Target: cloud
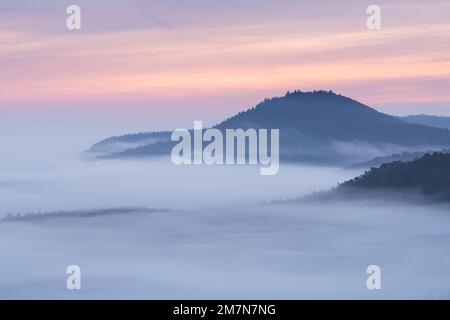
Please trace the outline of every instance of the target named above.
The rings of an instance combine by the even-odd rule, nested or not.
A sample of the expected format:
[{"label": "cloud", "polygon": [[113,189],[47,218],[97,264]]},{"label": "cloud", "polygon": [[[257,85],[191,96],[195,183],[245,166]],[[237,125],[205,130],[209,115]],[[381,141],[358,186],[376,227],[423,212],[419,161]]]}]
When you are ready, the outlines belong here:
[{"label": "cloud", "polygon": [[[112,105],[117,102],[146,102],[150,110],[156,105],[179,104],[177,99],[171,100],[173,96],[190,97],[186,101],[191,107],[200,102],[202,95],[209,103],[208,112],[214,112],[220,101],[230,105],[236,102],[257,101],[265,96],[291,89],[337,89],[350,96],[363,98],[369,104],[417,103],[450,101],[448,93],[441,89],[449,80],[450,62],[448,58],[450,27],[444,13],[445,3],[436,1],[436,7],[425,9],[420,6],[420,2],[409,2],[400,7],[382,3],[384,24],[380,31],[372,32],[365,29],[365,11],[362,4],[352,1],[343,6],[320,1],[313,5],[303,1],[285,1],[282,6],[276,1],[234,1],[213,4],[203,1],[179,1],[123,2],[117,1],[81,2],[83,13],[83,29],[76,33],[65,30],[63,5],[45,1],[36,12],[23,3],[5,2],[3,14],[15,17],[3,21],[0,30],[0,66],[2,70],[0,85],[8,94],[0,98],[0,109],[37,104],[63,108],[67,103]],[[411,11],[423,18],[412,21],[408,18]],[[413,94],[405,94],[413,81]],[[408,13],[407,17],[399,15],[406,7]],[[242,98],[232,98],[230,92]]]}]

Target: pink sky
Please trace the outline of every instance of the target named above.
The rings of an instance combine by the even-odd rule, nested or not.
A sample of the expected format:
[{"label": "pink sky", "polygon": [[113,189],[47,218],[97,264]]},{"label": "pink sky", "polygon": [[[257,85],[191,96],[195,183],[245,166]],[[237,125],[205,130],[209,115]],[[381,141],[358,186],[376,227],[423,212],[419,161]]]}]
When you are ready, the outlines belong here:
[{"label": "pink sky", "polygon": [[[22,1],[2,0],[0,7],[0,110],[10,112],[14,110],[48,112],[67,110],[83,112],[105,111],[125,115],[130,112],[141,114],[189,115],[199,113],[215,116],[228,115],[251,106],[266,97],[283,94],[288,90],[331,89],[387,112],[414,113],[418,111],[450,114],[450,1],[394,1],[377,1],[382,10],[382,30],[371,31],[366,28],[366,9],[371,1],[306,1],[232,0],[224,3],[204,0],[172,1],[87,1]],[[66,6],[73,3],[80,5],[82,12],[82,31],[65,30]]]}]

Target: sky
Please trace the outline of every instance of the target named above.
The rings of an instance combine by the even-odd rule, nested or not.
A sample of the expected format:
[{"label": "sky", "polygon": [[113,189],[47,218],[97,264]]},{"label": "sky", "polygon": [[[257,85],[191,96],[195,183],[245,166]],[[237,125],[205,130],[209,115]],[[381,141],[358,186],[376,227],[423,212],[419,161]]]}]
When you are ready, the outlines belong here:
[{"label": "sky", "polygon": [[[0,112],[5,116],[34,116],[57,115],[69,118],[87,119],[93,123],[101,119],[118,123],[132,119],[143,124],[144,119],[156,127],[191,123],[195,119],[213,122],[253,106],[266,97],[283,95],[287,90],[331,90],[351,97],[382,111],[395,114],[423,113],[450,115],[450,1],[379,1],[349,0],[345,1],[261,0],[155,0],[141,1],[96,0],[39,0],[1,0],[0,5]],[[81,7],[81,30],[67,30],[66,25],[66,9],[71,3]],[[368,30],[366,9],[372,3],[381,7],[381,30]]]}]

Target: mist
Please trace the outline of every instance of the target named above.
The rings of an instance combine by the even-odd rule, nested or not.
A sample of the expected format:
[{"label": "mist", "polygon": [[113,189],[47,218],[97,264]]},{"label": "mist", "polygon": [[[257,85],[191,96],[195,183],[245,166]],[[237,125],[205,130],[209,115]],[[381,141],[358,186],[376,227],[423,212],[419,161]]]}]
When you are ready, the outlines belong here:
[{"label": "mist", "polygon": [[[281,299],[340,298],[389,299],[393,298],[418,299],[448,298],[450,292],[448,246],[450,239],[450,219],[447,206],[413,206],[399,203],[369,202],[343,202],[284,205],[245,206],[203,210],[179,210],[164,212],[131,212],[87,218],[48,218],[0,223],[0,251],[2,256],[0,298],[53,298],[76,299],[80,298],[195,299]],[[74,264],[79,265],[82,271],[82,291],[68,291],[65,287],[65,267]],[[366,267],[373,264],[379,265],[382,271],[382,290],[368,290],[366,286]]]},{"label": "mist", "polygon": [[[50,131],[10,136],[0,142],[3,152],[0,162],[0,216],[66,210],[91,210],[92,214],[59,213],[0,222],[0,298],[123,299],[277,299],[328,298],[333,299],[450,298],[448,246],[450,242],[450,217],[446,205],[413,205],[402,202],[372,201],[337,201],[268,205],[262,203],[292,198],[328,189],[343,181],[360,174],[360,170],[280,164],[279,174],[272,176],[260,176],[258,166],[174,166],[168,158],[132,160],[95,160],[82,154],[97,137],[97,133],[56,132]],[[82,271],[82,290],[66,290],[66,268],[70,265],[79,265]],[[382,290],[368,290],[366,268],[373,264],[380,265],[382,272]],[[136,207],[168,209],[155,211]]]},{"label": "mist", "polygon": [[105,136],[115,134],[113,130],[99,127],[89,130],[81,125],[77,126],[73,124],[62,131],[61,124],[53,124],[47,122],[18,126],[13,131],[1,127],[4,139],[0,140],[1,155],[0,160],[0,218],[9,213],[18,214],[28,212],[106,208],[121,206],[142,206],[154,208],[190,209],[204,207],[256,203],[298,196],[332,187],[338,182],[352,177],[362,171],[327,167],[295,166],[282,163],[278,174],[273,176],[260,176],[258,165],[230,165],[202,166],[174,165],[169,157],[151,158],[136,160],[97,160],[83,153],[92,144]]}]

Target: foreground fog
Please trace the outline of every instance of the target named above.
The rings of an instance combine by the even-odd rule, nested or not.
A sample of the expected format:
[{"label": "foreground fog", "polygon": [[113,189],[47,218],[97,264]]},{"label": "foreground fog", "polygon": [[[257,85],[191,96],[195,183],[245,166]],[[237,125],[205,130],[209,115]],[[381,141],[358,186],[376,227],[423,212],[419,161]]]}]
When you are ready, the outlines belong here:
[{"label": "foreground fog", "polygon": [[[370,298],[450,298],[449,270],[450,220],[447,207],[429,206],[415,206],[381,203],[340,203],[255,206],[204,210],[113,214],[96,217],[56,218],[28,221],[4,222],[0,224],[0,249],[2,260],[0,267],[0,298],[205,298]],[[82,272],[82,291],[68,291],[65,287],[66,267],[73,264],[80,265]],[[370,291],[366,288],[366,267],[372,264],[380,265],[382,274],[381,281],[382,289]]]},{"label": "foreground fog", "polygon": [[[165,298],[169,299],[208,298],[374,298],[450,298],[450,256],[450,216],[446,206],[417,206],[395,203],[378,203],[346,202],[265,206],[256,204],[266,201],[289,198],[328,188],[361,172],[334,168],[281,165],[279,174],[274,176],[260,176],[258,167],[221,166],[217,167],[175,166],[167,159],[130,161],[91,161],[80,155],[95,139],[86,132],[69,136],[54,131],[28,130],[13,133],[1,126],[0,132],[5,139],[0,140],[0,219],[9,213],[20,214],[30,212],[125,207],[171,208],[165,212],[117,211],[95,211],[84,216],[0,222],[0,298]],[[366,267],[372,264],[380,265],[382,273],[382,291],[369,291],[366,287]],[[70,265],[80,265],[82,272],[82,291],[66,290],[66,268]]]}]

